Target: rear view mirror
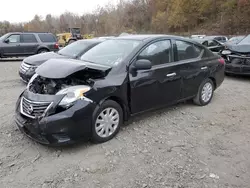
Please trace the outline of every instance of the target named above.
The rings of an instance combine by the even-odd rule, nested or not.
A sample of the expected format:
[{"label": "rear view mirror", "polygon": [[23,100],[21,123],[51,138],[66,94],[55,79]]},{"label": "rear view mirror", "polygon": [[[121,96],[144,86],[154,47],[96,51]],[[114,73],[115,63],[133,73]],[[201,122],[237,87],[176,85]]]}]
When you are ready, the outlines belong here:
[{"label": "rear view mirror", "polygon": [[149,60],[145,59],[139,59],[141,60],[137,60],[134,64],[134,68],[137,70],[148,70],[152,68],[152,64]]},{"label": "rear view mirror", "polygon": [[9,43],[10,42],[8,38],[4,40],[5,43]]}]

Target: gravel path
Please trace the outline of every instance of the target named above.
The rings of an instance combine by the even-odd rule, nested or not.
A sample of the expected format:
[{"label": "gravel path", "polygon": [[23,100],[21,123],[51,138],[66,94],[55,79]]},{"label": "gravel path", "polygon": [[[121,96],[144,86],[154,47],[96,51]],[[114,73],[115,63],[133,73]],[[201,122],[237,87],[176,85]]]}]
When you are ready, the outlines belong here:
[{"label": "gravel path", "polygon": [[250,79],[245,78],[227,77],[222,86],[216,91],[212,103],[205,107],[198,107],[190,103],[186,103],[152,112],[131,119],[121,130],[118,136],[107,143],[96,145],[89,143],[81,143],[65,148],[49,148],[36,143],[27,138],[17,130],[13,119],[15,102],[18,96],[26,86],[20,81],[17,72],[21,61],[0,61],[0,96],[1,100],[0,107],[0,176],[1,188],[35,188],[39,187],[46,188],[83,188],[125,188],[144,188],[148,187],[159,188],[249,188],[250,180],[250,107]]}]

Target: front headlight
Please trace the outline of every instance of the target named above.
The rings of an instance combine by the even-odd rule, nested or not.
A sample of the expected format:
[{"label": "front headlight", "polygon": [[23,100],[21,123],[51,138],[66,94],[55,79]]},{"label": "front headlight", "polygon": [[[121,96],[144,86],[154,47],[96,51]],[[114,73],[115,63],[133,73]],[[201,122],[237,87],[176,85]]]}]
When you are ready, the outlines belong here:
[{"label": "front headlight", "polygon": [[232,52],[229,50],[223,50],[221,54],[224,55],[230,55]]},{"label": "front headlight", "polygon": [[61,95],[65,94],[64,98],[63,98],[59,104],[59,106],[66,107],[66,108],[71,106],[73,103],[79,99],[85,99],[84,94],[90,90],[91,88],[88,86],[84,85],[80,85],[78,86],[74,86],[63,89],[59,91],[56,95]]},{"label": "front headlight", "polygon": [[34,74],[29,81],[27,85],[26,89],[30,89],[29,88],[32,83],[38,76],[38,74]]}]

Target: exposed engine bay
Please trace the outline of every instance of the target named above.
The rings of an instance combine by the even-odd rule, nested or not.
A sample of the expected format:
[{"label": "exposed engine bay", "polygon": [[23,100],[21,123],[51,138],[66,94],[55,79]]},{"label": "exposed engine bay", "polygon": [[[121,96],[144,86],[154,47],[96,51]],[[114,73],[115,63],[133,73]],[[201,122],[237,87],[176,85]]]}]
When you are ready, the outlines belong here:
[{"label": "exposed engine bay", "polygon": [[227,61],[225,62],[237,65],[250,65],[250,54],[249,54],[233,53],[233,52],[229,55],[220,55]]},{"label": "exposed engine bay", "polygon": [[46,78],[39,75],[35,75],[37,76],[29,83],[28,89],[33,93],[39,94],[54,95],[59,91],[63,89],[71,86],[82,85],[89,85],[89,86],[93,85],[94,81],[93,79],[96,79],[101,78],[105,76],[104,72],[98,71],[99,70],[87,69],[89,70],[85,70],[77,72],[65,78],[57,79]]}]

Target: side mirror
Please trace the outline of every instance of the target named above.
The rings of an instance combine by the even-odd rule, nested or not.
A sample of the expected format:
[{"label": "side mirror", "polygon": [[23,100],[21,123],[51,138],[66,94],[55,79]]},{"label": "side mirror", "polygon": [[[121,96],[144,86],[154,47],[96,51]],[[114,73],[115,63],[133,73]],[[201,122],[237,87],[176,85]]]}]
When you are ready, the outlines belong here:
[{"label": "side mirror", "polygon": [[139,59],[141,60],[137,60],[134,64],[133,67],[137,70],[148,70],[152,68],[152,64],[149,60],[145,59]]},{"label": "side mirror", "polygon": [[8,38],[4,40],[5,43],[9,43],[10,42]]}]

